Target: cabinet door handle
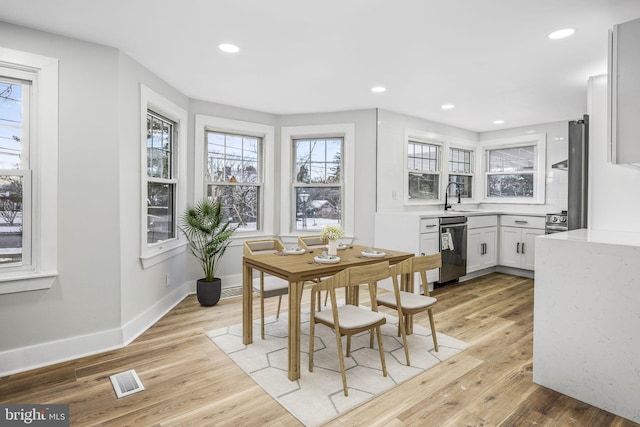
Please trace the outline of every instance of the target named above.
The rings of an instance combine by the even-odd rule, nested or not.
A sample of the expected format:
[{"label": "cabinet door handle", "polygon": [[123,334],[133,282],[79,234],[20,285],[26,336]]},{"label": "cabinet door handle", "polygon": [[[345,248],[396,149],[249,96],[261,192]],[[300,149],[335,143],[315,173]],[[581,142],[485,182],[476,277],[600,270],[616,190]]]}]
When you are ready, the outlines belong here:
[{"label": "cabinet door handle", "polygon": [[426,225],[426,228],[432,228],[436,227],[436,224],[430,224]]},{"label": "cabinet door handle", "polygon": [[483,243],[482,246],[482,255],[485,255],[487,252],[487,247],[486,243]]},{"label": "cabinet door handle", "polygon": [[484,255],[484,243],[481,243],[481,253],[479,254]]},{"label": "cabinet door handle", "polygon": [[528,221],[522,220],[515,220],[515,223],[518,224],[528,224]]},{"label": "cabinet door handle", "polygon": [[523,241],[522,246],[522,252],[520,253],[525,254],[525,244]]},{"label": "cabinet door handle", "polygon": [[520,253],[520,244],[518,241],[517,246],[517,253]]}]

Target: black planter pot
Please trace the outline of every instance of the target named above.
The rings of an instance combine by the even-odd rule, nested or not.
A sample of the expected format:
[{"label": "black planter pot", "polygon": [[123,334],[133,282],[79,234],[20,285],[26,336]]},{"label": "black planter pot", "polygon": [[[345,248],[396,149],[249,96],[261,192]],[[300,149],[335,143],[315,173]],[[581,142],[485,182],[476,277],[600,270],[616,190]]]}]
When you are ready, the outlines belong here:
[{"label": "black planter pot", "polygon": [[214,278],[211,282],[201,279],[197,280],[197,298],[199,302],[202,306],[213,306],[217,304],[220,299],[221,295],[221,278]]}]

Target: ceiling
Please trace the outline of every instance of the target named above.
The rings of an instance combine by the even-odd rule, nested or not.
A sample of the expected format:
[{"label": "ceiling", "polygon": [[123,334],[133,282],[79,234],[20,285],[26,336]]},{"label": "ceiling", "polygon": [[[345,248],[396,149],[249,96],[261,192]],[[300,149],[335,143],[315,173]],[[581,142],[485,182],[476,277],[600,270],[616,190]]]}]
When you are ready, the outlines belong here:
[{"label": "ceiling", "polygon": [[[101,1],[73,0],[0,0],[0,20],[118,48],[190,98],[277,114],[287,114],[380,108],[477,131],[485,131],[579,118],[586,112],[588,76],[606,73],[607,31],[615,24],[640,17],[640,0],[324,0],[320,1],[288,0],[118,0]],[[568,27],[576,29],[574,36],[560,40],[549,40],[549,32]],[[241,50],[236,54],[222,53],[216,46],[224,42],[237,44]],[[382,84],[388,91],[375,95],[370,88]],[[451,103],[457,108],[444,111],[440,105]],[[492,123],[499,118],[504,124]]]}]

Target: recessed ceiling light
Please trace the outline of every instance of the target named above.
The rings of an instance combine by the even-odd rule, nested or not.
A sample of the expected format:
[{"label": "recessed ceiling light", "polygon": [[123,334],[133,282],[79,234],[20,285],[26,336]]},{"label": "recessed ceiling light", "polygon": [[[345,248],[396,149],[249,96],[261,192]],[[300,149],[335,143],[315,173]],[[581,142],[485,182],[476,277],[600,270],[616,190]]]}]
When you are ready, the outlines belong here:
[{"label": "recessed ceiling light", "polygon": [[451,104],[444,104],[440,107],[445,110],[454,109],[455,107],[455,105]]},{"label": "recessed ceiling light", "polygon": [[566,28],[568,29],[563,29],[552,32],[548,37],[551,39],[560,39],[568,37],[574,34],[575,30],[570,28]]},{"label": "recessed ceiling light", "polygon": [[375,93],[381,93],[386,91],[386,88],[382,86],[371,87],[371,91]]},{"label": "recessed ceiling light", "polygon": [[230,53],[236,53],[240,51],[239,47],[233,44],[231,44],[223,43],[218,46],[220,50]]},{"label": "recessed ceiling light", "polygon": [[494,120],[493,123],[496,124],[503,124],[504,122],[504,120]]},{"label": "recessed ceiling light", "polygon": [[554,140],[559,141],[564,140],[564,138],[562,137],[554,137]]}]

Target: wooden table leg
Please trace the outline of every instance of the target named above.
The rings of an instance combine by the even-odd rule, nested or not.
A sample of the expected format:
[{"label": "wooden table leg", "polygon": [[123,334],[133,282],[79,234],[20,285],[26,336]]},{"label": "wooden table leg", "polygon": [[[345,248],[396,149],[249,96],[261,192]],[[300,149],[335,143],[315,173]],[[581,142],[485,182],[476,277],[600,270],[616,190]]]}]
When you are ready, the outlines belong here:
[{"label": "wooden table leg", "polygon": [[253,301],[252,303],[253,295],[252,282],[253,270],[252,268],[243,264],[243,298],[242,296],[243,304],[243,344],[247,345],[253,343],[252,336],[253,326],[252,322],[253,308]]},{"label": "wooden table leg", "polygon": [[294,381],[300,378],[300,349],[301,330],[300,326],[301,322],[301,294],[303,290],[304,282],[292,282],[289,286],[289,308],[288,329],[289,333],[288,338],[288,376],[289,380]]}]

